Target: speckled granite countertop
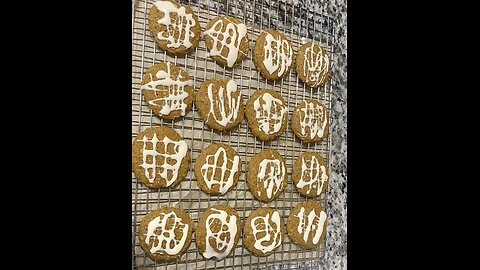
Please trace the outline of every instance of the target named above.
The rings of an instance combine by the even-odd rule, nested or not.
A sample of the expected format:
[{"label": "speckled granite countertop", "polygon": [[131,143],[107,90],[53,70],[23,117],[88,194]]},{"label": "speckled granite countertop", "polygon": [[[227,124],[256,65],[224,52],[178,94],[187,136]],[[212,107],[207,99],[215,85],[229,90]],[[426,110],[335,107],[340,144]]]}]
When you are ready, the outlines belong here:
[{"label": "speckled granite countertop", "polygon": [[331,16],[335,17],[336,23],[335,32],[337,40],[335,49],[336,55],[334,62],[335,66],[333,80],[332,111],[333,121],[331,125],[332,137],[332,162],[331,179],[328,200],[328,215],[330,219],[328,226],[327,245],[327,252],[322,265],[324,269],[347,269],[347,5],[346,0],[341,0],[321,1],[325,4],[318,5],[318,1],[308,1],[304,4],[308,6],[313,6],[317,9],[321,9]]}]

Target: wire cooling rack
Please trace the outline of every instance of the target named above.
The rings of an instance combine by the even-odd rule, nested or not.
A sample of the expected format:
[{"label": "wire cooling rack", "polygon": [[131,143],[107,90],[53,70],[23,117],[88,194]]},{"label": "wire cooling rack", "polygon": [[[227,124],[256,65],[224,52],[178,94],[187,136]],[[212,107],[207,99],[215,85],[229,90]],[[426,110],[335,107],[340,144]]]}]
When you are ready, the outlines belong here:
[{"label": "wire cooling rack", "polygon": [[[321,267],[321,260],[325,254],[325,240],[319,248],[312,250],[305,250],[295,244],[286,236],[282,245],[272,255],[265,257],[255,257],[245,249],[241,237],[232,254],[220,261],[206,260],[197,252],[194,236],[188,251],[178,260],[166,263],[153,261],[147,257],[139,245],[138,236],[138,225],[147,213],[163,205],[181,208],[187,212],[197,227],[199,215],[209,207],[218,204],[228,204],[237,210],[243,224],[251,211],[260,207],[270,207],[279,211],[285,222],[291,210],[298,202],[306,200],[296,190],[291,179],[292,167],[295,160],[306,151],[320,152],[330,167],[330,132],[326,140],[316,144],[301,143],[288,126],[286,133],[270,142],[263,142],[255,138],[249,129],[246,119],[234,130],[224,133],[215,132],[203,123],[194,106],[181,120],[174,122],[165,122],[154,115],[144,100],[139,86],[145,70],[160,60],[173,63],[187,71],[192,79],[196,90],[206,79],[217,78],[234,79],[241,90],[245,103],[257,88],[267,88],[276,90],[287,101],[289,110],[289,125],[293,110],[302,100],[309,98],[317,99],[331,109],[331,78],[324,87],[312,89],[299,80],[293,66],[288,75],[279,81],[267,81],[259,74],[252,60],[252,53],[256,38],[263,29],[272,28],[284,33],[290,37],[295,53],[302,44],[312,40],[321,44],[328,52],[333,61],[334,53],[334,20],[330,17],[308,9],[295,1],[267,0],[218,0],[214,1],[184,0],[177,1],[190,6],[196,14],[203,30],[210,19],[218,15],[229,15],[237,18],[247,25],[250,44],[249,56],[240,65],[230,69],[219,66],[208,56],[203,36],[197,49],[186,56],[172,58],[156,46],[148,28],[147,15],[154,0],[139,0],[133,3],[132,18],[132,140],[141,131],[147,127],[165,125],[175,129],[188,143],[191,159],[189,171],[186,177],[177,188],[162,190],[151,190],[138,181],[132,172],[132,269],[308,269]],[[193,166],[197,157],[206,146],[217,142],[226,143],[236,149],[243,162],[241,175],[236,186],[223,196],[211,196],[201,191],[197,184],[193,171]],[[254,199],[246,184],[246,169],[250,158],[264,148],[273,148],[283,155],[287,165],[288,184],[283,193],[271,203],[262,203]],[[326,209],[326,193],[317,198]]]}]

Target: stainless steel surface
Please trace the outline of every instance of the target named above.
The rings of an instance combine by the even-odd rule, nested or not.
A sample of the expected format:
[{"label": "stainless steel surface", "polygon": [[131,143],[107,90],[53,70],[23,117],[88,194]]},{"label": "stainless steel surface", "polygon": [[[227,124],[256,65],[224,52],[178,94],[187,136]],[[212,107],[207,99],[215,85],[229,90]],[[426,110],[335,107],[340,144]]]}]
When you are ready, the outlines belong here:
[{"label": "stainless steel surface", "polygon": [[[261,207],[271,207],[279,211],[285,222],[291,210],[297,202],[307,200],[298,194],[291,180],[292,167],[295,160],[305,151],[316,151],[321,153],[329,165],[331,160],[330,151],[331,136],[326,140],[316,144],[304,144],[297,139],[290,128],[281,136],[271,142],[263,142],[256,139],[250,131],[245,119],[237,129],[222,134],[214,131],[204,124],[193,105],[192,110],[181,120],[174,122],[164,122],[153,114],[144,101],[140,88],[140,82],[145,70],[158,61],[169,61],[186,70],[193,80],[196,90],[204,80],[212,78],[231,78],[237,81],[245,102],[257,88],[266,88],[273,89],[280,93],[288,103],[290,120],[293,110],[304,98],[315,98],[324,103],[330,111],[332,86],[330,79],[324,87],[313,89],[302,83],[296,74],[295,68],[291,69],[289,75],[279,81],[266,81],[256,69],[251,59],[255,40],[263,28],[273,28],[284,33],[290,37],[295,53],[302,44],[311,40],[318,42],[334,57],[333,47],[334,41],[334,20],[324,15],[315,13],[300,6],[278,1],[178,1],[192,7],[203,29],[210,19],[218,15],[228,15],[240,19],[247,25],[250,50],[248,57],[239,66],[229,69],[219,66],[209,56],[202,36],[198,49],[184,57],[171,57],[156,46],[148,29],[146,18],[153,1],[138,0],[134,8],[132,22],[132,139],[143,129],[151,126],[166,125],[175,129],[189,144],[191,159],[190,169],[186,177],[177,188],[156,191],[148,188],[138,181],[132,173],[132,269],[213,269],[217,268],[230,269],[288,269],[319,268],[320,260],[325,255],[325,242],[316,250],[305,250],[291,242],[288,236],[274,254],[267,257],[252,256],[249,251],[244,249],[241,237],[231,256],[221,261],[205,260],[197,251],[194,236],[188,251],[179,260],[168,263],[161,263],[150,260],[138,245],[137,228],[145,214],[164,204],[185,210],[197,225],[199,214],[212,205],[221,204],[228,204],[236,209],[243,223],[252,210]],[[243,162],[242,173],[236,186],[224,196],[210,196],[199,189],[193,173],[193,164],[203,148],[214,142],[227,143],[237,150]],[[261,203],[254,199],[246,184],[246,172],[248,161],[254,154],[267,147],[277,149],[284,157],[287,165],[288,185],[284,192],[275,200],[269,203]],[[323,194],[318,199],[325,209],[327,196]]]}]

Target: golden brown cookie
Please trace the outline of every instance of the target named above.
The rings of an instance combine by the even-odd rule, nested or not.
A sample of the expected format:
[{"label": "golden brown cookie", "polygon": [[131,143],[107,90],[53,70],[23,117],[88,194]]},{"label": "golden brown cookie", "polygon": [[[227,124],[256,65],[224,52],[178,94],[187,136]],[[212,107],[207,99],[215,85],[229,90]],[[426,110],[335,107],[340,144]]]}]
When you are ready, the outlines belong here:
[{"label": "golden brown cookie", "polygon": [[319,153],[311,152],[306,152],[299,157],[295,162],[293,166],[292,175],[292,179],[299,193],[305,196],[312,198],[318,196],[327,189],[329,180],[329,171],[325,161]]},{"label": "golden brown cookie", "polygon": [[296,70],[299,77],[306,84],[311,87],[318,87],[324,85],[328,78],[329,77],[331,65],[329,56],[327,55],[327,51],[323,48],[312,42],[310,42],[305,44],[300,47],[297,53],[296,64]]},{"label": "golden brown cookie", "polygon": [[253,61],[256,67],[260,72],[263,77],[269,80],[275,80],[283,77],[287,75],[293,63],[294,54],[292,45],[289,38],[287,38],[284,34],[272,29],[268,29],[261,32],[255,43],[253,54]]},{"label": "golden brown cookie", "polygon": [[284,158],[274,149],[264,149],[252,157],[248,163],[247,178],[247,182],[249,189],[256,199],[263,202],[267,202],[272,201],[280,195],[287,185],[288,179]]},{"label": "golden brown cookie", "polygon": [[201,214],[197,228],[195,232],[196,243],[199,253],[206,259],[214,258],[217,260],[221,260],[228,256],[235,248],[241,234],[241,225],[240,218],[236,210],[227,205],[217,205],[209,208]]},{"label": "golden brown cookie", "polygon": [[329,118],[327,109],[324,105],[319,103],[317,100],[310,99],[303,101],[294,109],[291,120],[291,126],[294,133],[299,139],[306,143],[313,142],[318,142],[327,137],[329,128]]},{"label": "golden brown cookie", "polygon": [[195,104],[197,110],[202,118],[208,126],[219,131],[225,131],[230,130],[239,125],[242,121],[244,117],[244,108],[242,95],[235,81],[231,80],[213,79],[209,79],[202,83],[198,92],[196,95]]},{"label": "golden brown cookie", "polygon": [[214,143],[202,150],[202,151],[195,161],[194,172],[196,178],[199,186],[205,193],[212,195],[225,195],[231,188],[235,186],[241,173],[242,162],[236,151],[231,147],[222,143]]},{"label": "golden brown cookie", "polygon": [[159,62],[147,70],[141,83],[141,89],[147,103],[156,115],[166,120],[174,120],[185,115],[192,105],[194,97],[194,93],[193,82],[190,78],[187,72],[170,63]]},{"label": "golden brown cookie", "polygon": [[214,18],[207,24],[205,33],[205,42],[209,52],[209,54],[218,64],[232,68],[236,64],[241,62],[244,57],[248,55],[249,45],[247,34],[247,27],[239,20],[235,18],[227,16],[218,16]]},{"label": "golden brown cookie", "polygon": [[281,95],[276,92],[276,91],[268,89],[259,89],[254,93],[246,103],[245,114],[253,134],[259,138],[260,140],[267,141],[271,140],[278,136],[282,135],[285,131],[288,119],[288,109],[287,104]]},{"label": "golden brown cookie", "polygon": [[162,207],[152,211],[143,218],[139,226],[138,232],[138,236],[141,248],[145,251],[146,255],[153,260],[162,261],[173,261],[180,258],[186,251],[190,245],[192,237],[194,224],[190,217],[182,210],[177,208],[162,206]]},{"label": "golden brown cookie", "polygon": [[275,252],[275,251],[282,243],[285,237],[285,231],[283,219],[279,212],[271,208],[259,208],[253,211],[252,211],[245,222],[243,230],[243,246],[253,254],[257,256],[267,256]]},{"label": "golden brown cookie", "polygon": [[144,131],[140,132],[133,142],[132,149],[132,165],[134,174],[142,183],[151,188],[161,188],[176,187],[179,183],[186,175],[189,169],[190,154],[188,150],[188,145],[174,129],[163,126],[147,128]]},{"label": "golden brown cookie", "polygon": [[295,244],[307,249],[312,249],[319,246],[325,237],[326,231],[326,222],[327,216],[325,212],[317,201],[304,201],[298,203],[296,207],[291,211],[289,216],[287,219],[287,231],[290,238]]},{"label": "golden brown cookie", "polygon": [[148,16],[148,22],[149,28],[156,42],[161,49],[166,51],[171,54],[178,55],[185,54],[191,51],[198,46],[199,42],[201,29],[197,17],[189,6],[183,5],[171,0],[164,1],[155,1],[151,7]]}]

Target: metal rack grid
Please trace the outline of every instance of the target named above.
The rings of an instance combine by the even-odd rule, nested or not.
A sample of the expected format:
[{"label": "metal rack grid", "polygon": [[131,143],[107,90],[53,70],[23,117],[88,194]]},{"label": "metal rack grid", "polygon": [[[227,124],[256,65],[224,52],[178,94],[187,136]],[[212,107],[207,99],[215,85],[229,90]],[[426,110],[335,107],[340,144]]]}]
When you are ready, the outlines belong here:
[{"label": "metal rack grid", "polygon": [[[144,100],[140,88],[140,82],[146,69],[160,60],[171,62],[186,70],[193,80],[196,90],[204,80],[212,78],[231,78],[236,81],[242,93],[244,104],[257,88],[266,88],[273,89],[280,93],[288,103],[290,121],[294,109],[303,99],[313,98],[325,103],[330,113],[332,84],[330,79],[322,88],[312,89],[300,81],[293,66],[287,76],[279,81],[266,81],[257,71],[251,59],[256,38],[263,29],[272,28],[282,32],[291,38],[295,54],[303,43],[313,40],[319,43],[329,52],[333,64],[335,38],[334,27],[334,19],[306,8],[289,0],[249,0],[245,1],[225,0],[183,0],[177,1],[190,6],[196,14],[203,30],[210,19],[218,15],[228,15],[240,19],[247,25],[250,48],[249,55],[240,65],[230,69],[219,66],[207,55],[207,50],[202,36],[198,48],[186,56],[174,57],[168,55],[156,46],[148,28],[146,17],[154,0],[140,0],[133,2],[132,19],[132,140],[142,130],[147,127],[165,125],[174,128],[189,144],[190,158],[190,168],[186,177],[177,188],[162,190],[151,190],[138,181],[132,172],[132,269],[241,269],[245,268],[252,269],[290,269],[319,268],[321,259],[325,254],[325,240],[319,248],[312,250],[305,250],[295,244],[286,236],[282,245],[272,255],[265,257],[256,257],[243,247],[242,237],[230,255],[222,261],[206,260],[197,252],[194,236],[188,250],[181,258],[173,262],[166,263],[151,261],[139,246],[137,229],[143,217],[149,212],[165,204],[185,210],[197,226],[199,215],[209,207],[218,204],[228,204],[237,210],[243,224],[252,210],[261,207],[271,207],[279,211],[285,222],[291,210],[297,203],[307,199],[299,195],[291,180],[292,165],[304,151],[319,151],[330,167],[330,131],[326,140],[316,144],[301,143],[289,127],[283,135],[270,142],[262,142],[253,136],[245,119],[235,130],[224,133],[215,132],[206,126],[196,111],[195,106],[181,120],[174,122],[165,122],[154,115]],[[237,185],[224,196],[211,196],[205,193],[198,187],[193,171],[194,161],[204,147],[216,142],[227,143],[236,149],[243,162],[241,175]],[[264,148],[272,148],[277,150],[284,156],[287,168],[288,184],[281,196],[269,203],[262,203],[254,199],[246,184],[246,169],[250,158]],[[326,193],[317,198],[326,209]]]}]

